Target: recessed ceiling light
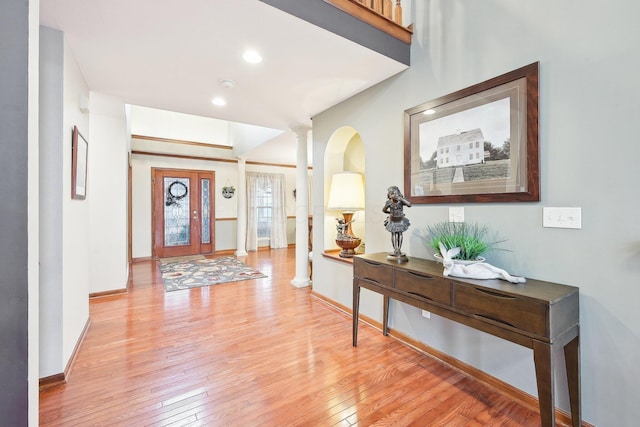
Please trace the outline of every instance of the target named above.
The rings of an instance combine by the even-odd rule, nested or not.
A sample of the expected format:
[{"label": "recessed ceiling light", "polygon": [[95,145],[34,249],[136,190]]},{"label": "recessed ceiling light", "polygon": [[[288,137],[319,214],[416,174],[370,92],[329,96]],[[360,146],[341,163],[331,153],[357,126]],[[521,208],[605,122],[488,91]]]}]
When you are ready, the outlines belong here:
[{"label": "recessed ceiling light", "polygon": [[436,113],[437,112],[433,109],[428,109],[423,112],[424,115],[431,115]]},{"label": "recessed ceiling light", "polygon": [[246,50],[243,55],[243,59],[247,62],[252,64],[256,64],[262,62],[262,57],[257,51],[253,50]]},{"label": "recessed ceiling light", "polygon": [[217,106],[222,106],[226,105],[226,102],[224,98],[220,97],[217,97],[212,100],[212,103]]}]

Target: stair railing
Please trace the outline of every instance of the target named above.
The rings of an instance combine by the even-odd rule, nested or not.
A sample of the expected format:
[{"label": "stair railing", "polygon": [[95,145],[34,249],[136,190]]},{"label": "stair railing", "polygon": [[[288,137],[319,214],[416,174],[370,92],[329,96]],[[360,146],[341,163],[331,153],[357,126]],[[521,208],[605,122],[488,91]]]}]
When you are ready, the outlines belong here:
[{"label": "stair railing", "polygon": [[402,0],[395,0],[395,6],[393,0],[351,0],[352,2],[356,2],[361,4],[375,12],[383,16],[401,26],[402,26]]}]

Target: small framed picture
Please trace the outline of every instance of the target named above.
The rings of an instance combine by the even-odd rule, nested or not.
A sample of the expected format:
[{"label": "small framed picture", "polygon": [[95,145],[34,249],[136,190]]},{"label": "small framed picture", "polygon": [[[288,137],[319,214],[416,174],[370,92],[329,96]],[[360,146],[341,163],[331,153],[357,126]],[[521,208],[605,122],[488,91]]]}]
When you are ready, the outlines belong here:
[{"label": "small framed picture", "polygon": [[87,181],[88,146],[87,141],[80,133],[76,125],[74,126],[72,136],[72,166],[71,193],[72,199],[86,199]]}]

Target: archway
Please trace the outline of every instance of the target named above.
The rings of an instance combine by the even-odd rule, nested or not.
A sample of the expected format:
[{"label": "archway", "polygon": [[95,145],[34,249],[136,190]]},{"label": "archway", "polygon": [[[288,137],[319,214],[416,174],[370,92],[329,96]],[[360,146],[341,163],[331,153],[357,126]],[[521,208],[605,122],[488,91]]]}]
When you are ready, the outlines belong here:
[{"label": "archway", "polygon": [[[336,130],[330,137],[325,151],[324,168],[324,250],[338,249],[336,242],[336,218],[342,217],[341,212],[326,208],[331,184],[331,180],[334,174],[347,171],[360,173],[363,177],[366,190],[365,159],[364,145],[359,133],[353,127],[345,126]],[[365,213],[363,209],[355,213],[352,228],[354,234],[365,241]]]}]

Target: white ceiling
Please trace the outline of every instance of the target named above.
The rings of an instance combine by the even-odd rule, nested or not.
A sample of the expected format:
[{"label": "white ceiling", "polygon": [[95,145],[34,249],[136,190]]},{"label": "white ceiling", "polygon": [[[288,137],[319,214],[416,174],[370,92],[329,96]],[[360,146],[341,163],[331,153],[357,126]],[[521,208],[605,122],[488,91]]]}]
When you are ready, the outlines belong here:
[{"label": "white ceiling", "polygon": [[[40,24],[62,31],[91,91],[119,97],[131,104],[283,130],[302,125],[311,125],[310,118],[357,93],[407,68],[402,64],[256,0],[40,0]],[[295,137],[290,132],[270,142],[278,146],[259,150],[260,161],[273,161],[264,156],[276,155],[282,162],[295,163]],[[249,48],[258,50],[264,58],[261,64],[251,65],[243,61],[242,52]],[[228,102],[225,107],[216,107],[210,102],[214,96],[224,96]],[[218,84],[221,79],[231,79],[237,84],[232,90]],[[289,160],[282,158],[285,152]]]}]

